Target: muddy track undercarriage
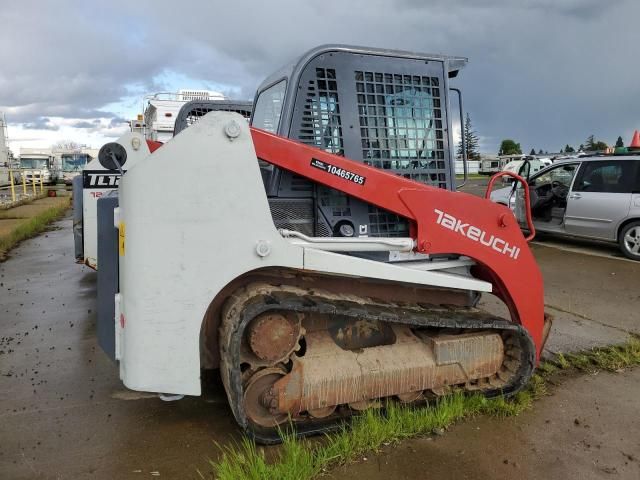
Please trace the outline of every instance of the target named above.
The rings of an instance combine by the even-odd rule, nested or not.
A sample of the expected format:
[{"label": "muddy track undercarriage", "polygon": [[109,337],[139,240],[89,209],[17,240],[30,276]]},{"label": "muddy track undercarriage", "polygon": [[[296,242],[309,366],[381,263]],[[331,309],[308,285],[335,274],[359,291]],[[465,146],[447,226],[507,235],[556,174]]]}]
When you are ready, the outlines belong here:
[{"label": "muddy track undercarriage", "polygon": [[221,373],[231,407],[238,422],[248,433],[262,443],[279,442],[278,430],[293,427],[299,435],[308,435],[330,430],[357,412],[376,407],[389,400],[410,404],[424,403],[428,398],[445,394],[454,387],[490,396],[514,394],[528,382],[535,365],[535,348],[527,331],[519,325],[468,306],[393,303],[350,294],[339,294],[299,286],[252,283],[238,289],[227,300],[222,311],[220,334]]}]

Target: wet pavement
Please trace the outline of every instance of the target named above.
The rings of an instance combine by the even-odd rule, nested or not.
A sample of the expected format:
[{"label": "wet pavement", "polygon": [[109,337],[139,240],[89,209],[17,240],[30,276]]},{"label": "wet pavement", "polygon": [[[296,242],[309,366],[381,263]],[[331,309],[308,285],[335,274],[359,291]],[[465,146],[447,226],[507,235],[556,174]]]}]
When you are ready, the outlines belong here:
[{"label": "wet pavement", "polygon": [[[118,380],[117,368],[97,346],[95,334],[96,272],[74,263],[70,217],[56,224],[57,229],[20,245],[0,267],[0,479],[64,479],[195,478],[197,468],[206,468],[206,460],[218,456],[214,442],[223,443],[240,438],[219,383],[215,383],[204,398],[190,398],[167,404],[151,395],[127,391]],[[385,470],[388,478],[433,478],[434,472],[459,471],[462,465],[484,465],[473,478],[512,478],[534,470],[525,470],[530,455],[547,464],[552,477],[569,471],[571,458],[554,452],[568,442],[580,442],[570,424],[582,414],[570,409],[572,402],[587,410],[592,393],[605,423],[589,418],[591,446],[617,436],[621,439],[620,447],[636,458],[640,457],[637,419],[639,372],[631,372],[595,385],[609,376],[575,378],[551,397],[535,405],[535,410],[522,417],[524,424],[483,419],[459,426],[435,443],[452,442],[453,447],[409,455],[408,445],[429,440],[414,440],[396,448],[399,462],[423,465],[415,477],[399,463],[396,470]],[[554,352],[624,341],[630,332],[640,332],[639,263],[625,262],[535,245],[534,250],[544,275],[547,308],[557,317],[548,346]],[[507,447],[522,469],[504,470],[502,466],[486,462],[488,448],[501,451]],[[612,464],[619,476],[634,472],[622,464],[602,460],[604,466]],[[355,478],[377,478],[370,472],[356,470],[348,474]],[[603,407],[620,411],[620,420],[603,414]],[[488,297],[482,304],[489,310],[501,308]],[[481,426],[480,434],[471,437],[472,425]],[[589,460],[587,454],[574,458],[580,462]],[[457,451],[464,450],[464,456],[459,459]]]},{"label": "wet pavement", "polygon": [[239,436],[222,390],[209,392],[207,398],[190,398],[174,403],[164,403],[153,395],[127,391],[119,381],[117,368],[98,347],[95,336],[96,272],[74,263],[71,222],[69,218],[57,224],[58,229],[24,243],[10,254],[9,260],[0,265],[0,479],[75,479],[88,478],[111,479],[148,478],[159,475],[163,478],[195,478],[196,468],[206,466],[206,458],[215,458],[218,453],[213,441],[224,442]]},{"label": "wet pavement", "polygon": [[640,476],[640,419],[638,412],[640,393],[640,368],[625,373],[585,375],[563,381],[550,395],[536,402],[534,408],[515,418],[499,419],[480,417],[453,427],[443,435],[409,440],[387,448],[378,454],[361,458],[358,463],[337,469],[329,478],[335,479],[348,478],[374,480],[447,479],[508,480],[513,479],[580,480],[603,479],[637,480]]}]

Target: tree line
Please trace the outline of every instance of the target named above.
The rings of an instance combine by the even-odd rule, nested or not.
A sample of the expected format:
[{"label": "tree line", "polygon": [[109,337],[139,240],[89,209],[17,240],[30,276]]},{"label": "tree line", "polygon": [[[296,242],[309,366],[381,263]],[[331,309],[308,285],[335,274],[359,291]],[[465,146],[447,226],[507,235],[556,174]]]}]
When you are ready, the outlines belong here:
[{"label": "tree line", "polygon": [[[467,112],[464,124],[462,125],[461,132],[457,147],[456,154],[460,159],[463,155],[463,146],[462,137],[464,136],[467,158],[471,160],[476,160],[480,158],[479,145],[479,137],[472,124],[471,117]],[[586,141],[578,146],[577,149],[568,144],[561,148],[559,153],[573,153],[583,151],[602,151],[607,149],[608,145],[603,141],[597,140],[593,134],[587,137]],[[507,138],[502,140],[498,153],[500,155],[518,155],[523,154],[521,144],[512,139]],[[549,153],[540,149],[537,151],[533,147],[529,153],[531,155],[542,155]],[[618,136],[615,146],[617,148],[624,147],[624,143],[621,136]]]}]

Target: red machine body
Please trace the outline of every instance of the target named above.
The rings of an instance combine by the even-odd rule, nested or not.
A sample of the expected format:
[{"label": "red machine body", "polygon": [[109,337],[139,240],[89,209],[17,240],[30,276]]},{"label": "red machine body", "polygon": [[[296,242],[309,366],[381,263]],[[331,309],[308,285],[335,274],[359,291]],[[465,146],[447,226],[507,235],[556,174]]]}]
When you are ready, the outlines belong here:
[{"label": "red machine body", "polygon": [[512,320],[526,328],[534,341],[538,360],[546,337],[542,275],[512,212],[506,207],[465,193],[449,191],[419,183],[352,160],[251,127],[254,146],[259,159],[345,193],[408,219],[411,224],[411,236],[416,240],[415,252],[427,254],[455,254],[469,257],[478,263],[471,272],[478,278],[493,284],[493,292],[508,306]]}]

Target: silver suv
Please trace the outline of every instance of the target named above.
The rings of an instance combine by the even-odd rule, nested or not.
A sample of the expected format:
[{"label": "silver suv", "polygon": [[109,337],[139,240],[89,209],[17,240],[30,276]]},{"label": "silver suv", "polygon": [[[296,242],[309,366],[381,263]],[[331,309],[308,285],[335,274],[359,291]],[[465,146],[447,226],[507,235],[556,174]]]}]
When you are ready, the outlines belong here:
[{"label": "silver suv", "polygon": [[[542,232],[616,242],[624,255],[635,260],[640,260],[640,156],[617,156],[613,157],[587,157],[559,162],[540,171],[529,178],[531,208],[535,229]],[[521,225],[526,228],[523,191],[520,185],[514,192],[512,187],[494,191],[491,196],[493,201],[507,205],[513,210]]]}]

